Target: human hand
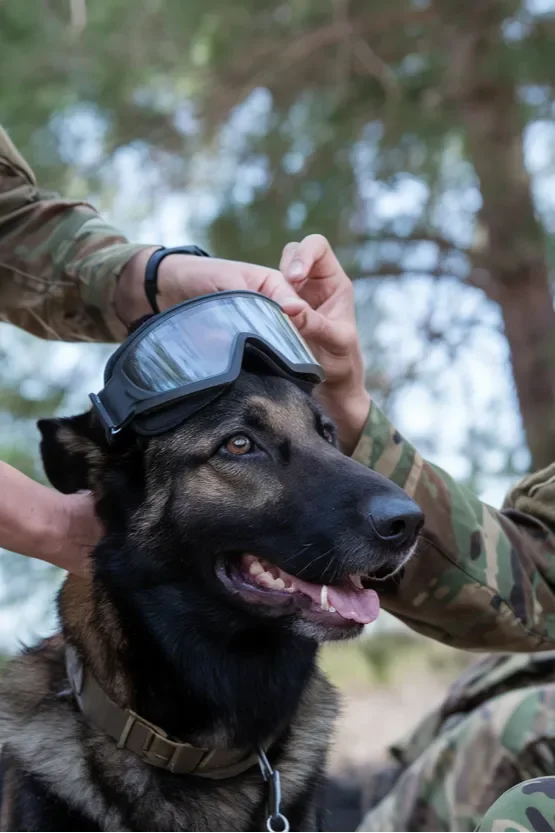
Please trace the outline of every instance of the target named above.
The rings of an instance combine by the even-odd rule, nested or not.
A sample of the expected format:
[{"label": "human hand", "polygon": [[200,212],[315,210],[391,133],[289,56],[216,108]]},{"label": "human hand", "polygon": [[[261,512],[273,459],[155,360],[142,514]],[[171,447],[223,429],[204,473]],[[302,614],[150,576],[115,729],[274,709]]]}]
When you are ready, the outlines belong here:
[{"label": "human hand", "polygon": [[[217,291],[246,289],[262,293],[276,301],[291,318],[310,345],[327,374],[327,380],[319,389],[318,395],[328,413],[338,424],[340,441],[344,450],[350,453],[354,450],[368,414],[369,397],[364,388],[364,376],[362,359],[355,322],[352,284],[342,269],[325,238],[319,235],[311,235],[301,242],[288,244],[283,253],[280,271],[254,264],[179,254],[168,255],[160,264],[158,272],[158,304],[161,311],[188,299]],[[129,324],[152,311],[144,291],[144,274],[148,259],[157,246],[141,250],[127,265],[120,276],[115,295],[116,312],[124,323]]]},{"label": "human hand", "polygon": [[95,513],[94,500],[90,494],[62,494],[33,480],[6,463],[0,461],[0,547],[28,556],[41,559],[78,575],[85,575],[88,570],[88,555],[101,538],[102,527]]},{"label": "human hand", "polygon": [[302,300],[306,301],[308,306],[296,313],[290,313],[293,321],[326,372],[326,381],[317,388],[317,396],[328,414],[337,423],[341,447],[349,454],[354,451],[368,417],[370,398],[365,389],[363,359],[356,324],[353,285],[339,263],[326,238],[320,235],[310,235],[299,243],[288,243],[284,248],[280,264],[281,271]]},{"label": "human hand", "polygon": [[[277,302],[286,313],[292,316],[297,314],[307,307],[307,302],[298,296],[278,270],[248,263],[180,254],[170,254],[162,260],[158,269],[158,307],[163,310],[189,299],[217,291],[246,289],[262,293]],[[158,247],[152,247],[143,250],[133,257],[123,270],[118,282],[114,299],[117,314],[127,326],[152,311],[144,291],[144,279],[147,260]]]},{"label": "human hand", "polygon": [[61,531],[48,558],[50,562],[76,575],[85,576],[89,571],[89,555],[101,538],[103,533],[103,528],[96,514],[94,499],[91,493],[79,493],[66,495],[57,495],[61,524]]}]

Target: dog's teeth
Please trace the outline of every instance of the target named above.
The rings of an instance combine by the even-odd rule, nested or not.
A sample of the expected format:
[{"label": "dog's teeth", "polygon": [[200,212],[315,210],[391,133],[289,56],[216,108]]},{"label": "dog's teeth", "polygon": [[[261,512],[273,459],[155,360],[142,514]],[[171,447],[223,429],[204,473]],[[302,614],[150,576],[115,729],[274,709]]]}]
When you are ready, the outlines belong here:
[{"label": "dog's teeth", "polygon": [[336,612],[336,609],[332,606],[329,607],[329,612],[334,613]]},{"label": "dog's teeth", "polygon": [[283,582],[283,588],[290,592],[295,588],[292,582],[292,578],[287,574],[283,573],[280,569],[278,579]]},{"label": "dog's teeth", "polygon": [[364,589],[362,585],[362,583],[361,576],[357,574],[354,574],[350,576],[351,581],[357,589]]},{"label": "dog's teeth", "polygon": [[321,609],[325,611],[329,611],[330,607],[328,601],[328,588],[326,585],[322,585],[321,589],[320,600],[320,605]]},{"label": "dog's teeth", "polygon": [[280,590],[285,588],[285,582],[280,578],[276,578],[278,579],[274,579],[273,587]]},{"label": "dog's teeth", "polygon": [[272,587],[274,580],[273,576],[268,572],[264,571],[257,576],[257,581],[267,587]]},{"label": "dog's teeth", "polygon": [[264,573],[264,569],[259,561],[255,561],[250,564],[249,571],[250,575],[256,576],[260,575]]}]

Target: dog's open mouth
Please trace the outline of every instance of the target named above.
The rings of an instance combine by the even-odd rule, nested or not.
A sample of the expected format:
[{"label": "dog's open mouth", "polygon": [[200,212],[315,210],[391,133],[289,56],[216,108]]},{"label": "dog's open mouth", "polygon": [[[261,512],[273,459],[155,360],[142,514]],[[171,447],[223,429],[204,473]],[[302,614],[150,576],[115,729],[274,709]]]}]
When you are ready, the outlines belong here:
[{"label": "dog's open mouth", "polygon": [[228,591],[237,595],[245,602],[271,607],[276,615],[299,613],[310,619],[343,626],[369,624],[377,618],[380,610],[379,598],[375,590],[363,587],[366,577],[358,574],[346,576],[340,584],[322,585],[306,582],[251,554],[244,554],[237,558],[221,561],[216,569],[217,576]]}]

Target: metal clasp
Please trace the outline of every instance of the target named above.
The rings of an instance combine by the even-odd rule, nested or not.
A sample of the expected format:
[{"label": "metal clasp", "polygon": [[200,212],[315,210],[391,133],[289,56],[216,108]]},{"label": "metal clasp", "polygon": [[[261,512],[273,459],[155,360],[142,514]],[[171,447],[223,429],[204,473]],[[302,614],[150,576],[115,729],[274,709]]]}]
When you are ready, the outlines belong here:
[{"label": "metal clasp", "polygon": [[267,807],[268,817],[266,821],[266,829],[272,833],[288,833],[290,830],[288,819],[281,812],[281,792],[280,775],[278,770],[273,769],[263,749],[259,746],[258,753],[258,760],[262,776],[268,784],[268,796]]}]

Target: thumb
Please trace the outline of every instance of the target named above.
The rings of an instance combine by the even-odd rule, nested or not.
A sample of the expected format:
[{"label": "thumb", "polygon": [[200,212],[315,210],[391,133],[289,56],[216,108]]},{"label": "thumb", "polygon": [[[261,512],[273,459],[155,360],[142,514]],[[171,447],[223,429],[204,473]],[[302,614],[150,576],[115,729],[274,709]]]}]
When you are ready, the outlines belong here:
[{"label": "thumb", "polygon": [[286,246],[283,253],[281,267],[285,277],[292,281],[301,281],[307,278],[324,278],[339,274],[343,271],[328,241],[322,234],[310,234],[299,243],[291,243]]}]

